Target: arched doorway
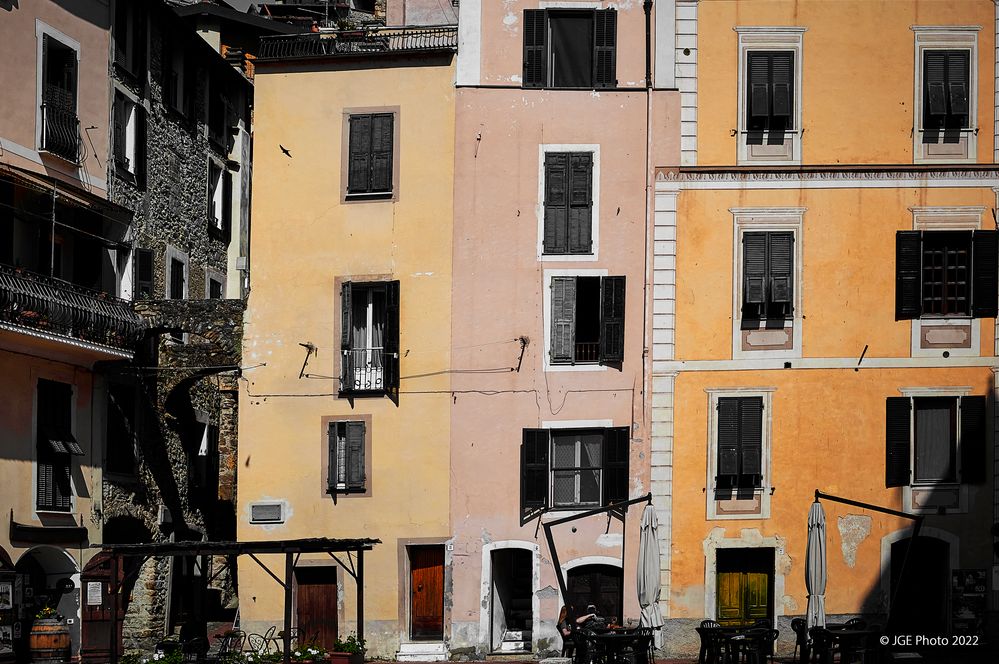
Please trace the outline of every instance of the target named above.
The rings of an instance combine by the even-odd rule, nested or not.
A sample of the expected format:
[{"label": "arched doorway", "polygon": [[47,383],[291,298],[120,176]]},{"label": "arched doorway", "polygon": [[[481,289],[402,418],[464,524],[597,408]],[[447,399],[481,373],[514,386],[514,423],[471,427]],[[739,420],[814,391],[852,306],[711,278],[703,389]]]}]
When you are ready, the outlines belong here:
[{"label": "arched doorway", "polygon": [[594,604],[599,615],[619,621],[622,619],[622,604],[623,572],[621,567],[607,564],[597,563],[574,566],[566,571],[566,605],[570,607],[570,613],[575,616],[582,615],[589,604]]},{"label": "arched doorway", "polygon": [[[80,598],[79,579],[77,563],[69,553],[58,547],[45,545],[32,548],[22,555],[15,566],[15,571],[23,577],[23,599],[26,615],[33,616],[44,607],[51,607],[60,615],[73,621],[68,625],[71,641],[71,651],[74,656],[80,651]],[[22,620],[20,638],[14,638],[14,648],[18,661],[26,661],[28,657],[28,640],[32,619]]]},{"label": "arched doorway", "polygon": [[935,634],[946,633],[948,622],[950,567],[950,544],[944,540],[932,537],[921,536],[916,538],[903,538],[891,544],[890,557],[890,600],[891,612],[889,628],[895,627],[914,634]]}]

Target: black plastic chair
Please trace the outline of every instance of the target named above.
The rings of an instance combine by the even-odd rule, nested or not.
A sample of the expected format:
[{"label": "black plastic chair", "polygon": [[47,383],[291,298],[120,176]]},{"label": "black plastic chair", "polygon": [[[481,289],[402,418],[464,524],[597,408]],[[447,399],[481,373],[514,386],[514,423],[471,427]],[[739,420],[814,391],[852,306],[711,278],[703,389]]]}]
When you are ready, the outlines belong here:
[{"label": "black plastic chair", "polygon": [[703,621],[702,626],[694,629],[699,635],[701,643],[698,660],[698,664],[721,664],[723,660],[726,647],[724,633],[721,631],[720,626],[713,627],[709,626],[705,627],[703,623],[711,623],[715,621]]},{"label": "black plastic chair", "polygon": [[833,660],[833,640],[829,633],[825,628],[816,626],[809,629],[810,645],[810,662],[816,662],[820,664],[831,664]]},{"label": "black plastic chair", "polygon": [[701,621],[700,626],[702,628],[719,628],[722,626],[716,621],[708,619]]},{"label": "black plastic chair", "polygon": [[848,620],[845,624],[847,629],[862,630],[867,629],[867,622],[860,618],[855,617]]},{"label": "black plastic chair", "polygon": [[809,651],[809,643],[807,627],[807,621],[802,618],[795,618],[791,620],[791,628],[795,635],[794,661],[803,663],[808,661]]}]

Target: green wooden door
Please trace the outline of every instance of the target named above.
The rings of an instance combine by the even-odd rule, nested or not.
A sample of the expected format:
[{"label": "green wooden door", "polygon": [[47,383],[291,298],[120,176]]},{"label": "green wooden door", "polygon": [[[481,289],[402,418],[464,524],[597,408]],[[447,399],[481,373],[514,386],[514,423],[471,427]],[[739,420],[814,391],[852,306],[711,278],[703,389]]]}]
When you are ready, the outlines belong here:
[{"label": "green wooden door", "polygon": [[752,624],[755,620],[769,618],[769,574],[760,572],[720,572],[717,576],[717,621],[724,626],[735,626]]}]

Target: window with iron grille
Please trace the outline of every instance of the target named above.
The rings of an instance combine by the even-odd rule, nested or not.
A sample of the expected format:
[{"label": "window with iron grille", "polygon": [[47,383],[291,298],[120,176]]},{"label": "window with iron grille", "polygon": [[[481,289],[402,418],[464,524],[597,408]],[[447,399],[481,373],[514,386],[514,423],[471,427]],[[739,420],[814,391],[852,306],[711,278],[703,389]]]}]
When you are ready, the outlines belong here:
[{"label": "window with iron grille", "polygon": [[784,321],[793,318],[793,297],[794,275],[793,257],[794,251],[794,233],[785,231],[781,232],[744,232],[742,238],[743,264],[742,304],[742,328],[751,329],[758,327],[761,321],[783,327]]},{"label": "window with iron grille", "polygon": [[37,436],[36,453],[36,505],[38,510],[55,511],[71,511],[73,497],[71,476],[72,456],[83,456],[83,451],[72,432],[72,385],[40,378],[37,388],[36,425]]},{"label": "window with iron grille", "polygon": [[616,32],[617,12],[613,9],[600,10],[550,9],[524,9],[524,46],[523,87],[528,88],[616,88]]},{"label": "window with iron grille", "polygon": [[340,394],[345,395],[398,395],[399,381],[399,282],[346,282],[341,285],[341,353]]},{"label": "window with iron grille", "polygon": [[348,121],[349,125],[348,148],[347,197],[390,197],[393,190],[394,168],[393,164],[395,117],[393,113],[368,113],[366,114],[350,114]]},{"label": "window with iron grille", "polygon": [[997,305],[999,274],[999,231],[898,231],[896,241],[896,320],[924,317],[955,317],[994,318],[997,314]]},{"label": "window with iron grille", "polygon": [[338,421],[329,423],[328,437],[329,442],[328,481],[327,492],[331,494],[362,492],[366,491],[365,456],[365,423],[361,421]]},{"label": "window with iron grille", "polygon": [[78,51],[47,34],[42,34],[42,126],[41,149],[74,163],[78,161],[80,153],[80,131],[77,110],[78,78]]},{"label": "window with iron grille", "polygon": [[551,364],[598,364],[619,366],[623,361],[624,349],[625,301],[625,276],[604,277],[594,276],[553,276],[550,283],[551,295],[551,335],[549,357]]}]

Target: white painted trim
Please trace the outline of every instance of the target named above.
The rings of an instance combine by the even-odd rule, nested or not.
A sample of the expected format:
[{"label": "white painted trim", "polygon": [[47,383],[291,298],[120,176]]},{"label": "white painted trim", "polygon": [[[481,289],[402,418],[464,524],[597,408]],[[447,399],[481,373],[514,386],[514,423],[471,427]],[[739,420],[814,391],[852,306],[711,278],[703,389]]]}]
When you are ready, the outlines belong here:
[{"label": "white painted trim", "polygon": [[677,44],[675,24],[676,18],[676,0],[659,0],[655,5],[655,24],[654,87],[661,89],[673,89],[676,85],[675,68],[677,60]]},{"label": "white painted trim", "polygon": [[503,540],[484,544],[482,548],[480,589],[479,632],[479,644],[484,646],[484,652],[492,652],[491,633],[492,599],[492,580],[491,555],[493,551],[505,549],[520,549],[530,551],[532,556],[532,652],[537,652],[538,642],[541,638],[540,583],[540,547],[536,543],[516,540]]},{"label": "white painted trim", "polygon": [[[978,105],[978,34],[981,26],[911,26],[914,36],[914,61],[913,130],[913,163],[977,163]],[[927,157],[922,139],[923,64],[923,55],[926,50],[939,50],[941,49],[966,49],[970,51],[969,89],[968,93],[969,115],[968,128],[961,130],[961,135],[966,140],[967,152],[966,157]]]},{"label": "white painted trim", "polygon": [[[880,543],[880,572],[881,610],[886,612],[890,601],[891,569],[891,545],[898,541],[911,537],[914,531],[913,527],[905,527],[882,537]],[[949,544],[949,558],[950,572],[960,567],[960,537],[941,529],[929,526],[922,526],[919,533],[920,537],[931,537],[945,541]],[[950,583],[947,584],[948,591],[947,606],[950,606]]]},{"label": "white painted trim", "polygon": [[602,0],[541,0],[538,4],[538,8],[545,9],[557,8],[574,9],[597,9],[601,8]]},{"label": "white painted trim", "polygon": [[590,420],[541,421],[541,428],[546,429],[568,429],[591,428],[610,428],[614,426],[612,419],[594,419]]},{"label": "white painted trim", "polygon": [[742,529],[740,538],[724,538],[724,527],[715,527],[702,544],[705,559],[704,596],[704,618],[709,619],[717,619],[717,559],[716,554],[718,549],[741,548],[774,548],[774,590],[772,599],[774,619],[784,615],[785,579],[781,569],[791,569],[790,559],[787,566],[781,565],[781,557],[786,556],[783,538],[778,535],[771,537],[762,537],[758,529]]},{"label": "white painted trim", "polygon": [[983,206],[924,206],[908,208],[913,216],[913,230],[935,230],[939,229],[952,230],[975,230],[980,228],[982,216],[987,208]]},{"label": "white painted trim", "polygon": [[[737,388],[709,388],[705,390],[708,396],[708,409],[706,481],[705,486],[706,520],[739,520],[750,521],[770,518],[771,508],[771,497],[770,492],[772,474],[771,441],[773,419],[772,414],[772,395],[777,389],[773,387],[750,388],[745,386]],[[759,515],[736,514],[730,515],[718,514],[714,493],[717,464],[717,405],[720,397],[752,397],[757,396],[763,398],[762,447],[761,456],[763,475],[760,491],[761,499],[761,510]]]},{"label": "white painted trim", "polygon": [[767,36],[774,35],[778,35],[782,37],[789,35],[803,35],[808,29],[807,27],[793,26],[735,26],[731,29],[739,34]]},{"label": "white painted trim", "polygon": [[[785,359],[801,358],[804,320],[803,301],[804,280],[803,257],[803,217],[807,207],[776,207],[772,208],[730,208],[733,218],[733,231],[732,334],[732,358],[754,358],[761,357]],[[743,275],[743,234],[748,231],[790,231],[794,238],[794,270],[792,328],[792,348],[788,350],[772,350],[744,351],[741,347],[741,306]]]},{"label": "white painted trim", "polygon": [[[739,359],[735,360],[681,360],[653,362],[653,375],[661,375],[673,372],[702,371],[786,370],[786,360],[774,359]],[[944,358],[940,357],[894,357],[878,358],[866,357],[859,364],[860,369],[933,368],[999,367],[999,358],[993,357]],[[853,369],[858,367],[858,358],[826,358],[805,357],[796,359],[793,363],[793,368],[802,369]]]},{"label": "white painted trim", "polygon": [[920,26],[914,25],[909,28],[915,33],[939,33],[943,32],[964,33],[968,33],[972,32],[976,33],[982,30],[982,26],[974,25],[960,26],[950,25]]},{"label": "white painted trim", "polygon": [[[913,357],[942,357],[942,353],[947,352],[950,357],[981,357],[981,319],[966,317],[959,318],[929,318],[911,319],[910,324],[910,352]],[[966,348],[921,348],[922,328],[966,325],[970,323],[971,335],[970,346]]]},{"label": "white painted trim", "polygon": [[[538,195],[536,207],[536,214],[538,222],[538,233],[536,253],[538,261],[546,263],[557,262],[592,262],[598,260],[600,237],[600,182],[601,178],[600,157],[600,144],[539,144],[538,176]],[[545,157],[548,152],[556,153],[561,152],[592,153],[592,179],[591,252],[587,254],[544,254]]]},{"label": "white painted trim", "polygon": [[[698,32],[698,0],[675,0],[676,4],[675,12],[676,16],[675,27],[677,47],[674,53],[674,74],[676,86],[680,93],[681,115],[686,108],[687,113],[693,115],[694,119],[680,122],[680,135],[681,165],[686,166],[693,166],[697,164],[698,125],[696,119],[698,107],[698,97],[697,88],[698,70],[697,66],[698,58],[697,42]],[[680,42],[693,43],[690,56],[684,56]]]},{"label": "white painted trim", "polygon": [[730,177],[726,174],[720,177],[713,174],[703,179],[665,180],[658,181],[656,185],[657,193],[678,188],[682,190],[775,190],[820,189],[912,188],[917,189],[956,188],[993,188],[996,180],[985,177],[952,177],[940,178],[937,173],[927,173],[921,177],[885,178],[872,178],[868,179],[841,177],[803,178],[796,176],[783,176],[769,178],[756,174],[749,178]]},{"label": "white painted trim", "polygon": [[939,387],[901,387],[897,389],[902,396],[909,397],[957,396],[967,396],[971,394],[973,388],[969,386]]},{"label": "white painted trim", "polygon": [[226,275],[218,269],[211,267],[206,267],[204,299],[210,299],[210,283],[213,279],[221,284],[221,299],[226,299],[227,294],[226,291]]},{"label": "white painted trim", "polygon": [[552,364],[550,360],[551,334],[551,284],[552,278],[557,276],[596,277],[609,276],[607,269],[545,269],[543,273],[543,335],[544,345],[541,350],[542,362],[542,370],[548,372],[598,372],[607,370],[607,366],[596,364],[586,364],[574,365]]},{"label": "white painted trim", "polygon": [[481,8],[482,0],[462,0],[459,5],[457,65],[456,63],[456,85],[461,86],[466,85],[470,86],[479,85],[481,81]]}]

